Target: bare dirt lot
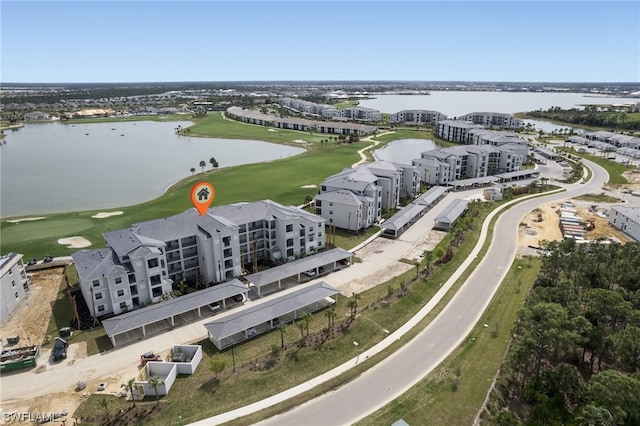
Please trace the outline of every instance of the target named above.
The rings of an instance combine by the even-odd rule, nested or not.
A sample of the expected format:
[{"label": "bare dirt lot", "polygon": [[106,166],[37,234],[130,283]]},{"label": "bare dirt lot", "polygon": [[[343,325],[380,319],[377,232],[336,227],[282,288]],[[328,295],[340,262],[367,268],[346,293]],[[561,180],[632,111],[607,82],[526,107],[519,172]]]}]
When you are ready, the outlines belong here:
[{"label": "bare dirt lot", "polygon": [[[551,203],[535,209],[527,215],[522,221],[519,228],[519,240],[518,256],[533,255],[539,255],[539,251],[530,249],[529,246],[539,247],[542,241],[559,241],[563,238],[559,226],[559,217],[556,212],[562,203]],[[589,211],[589,206],[595,203],[572,200],[565,200],[573,203],[576,207],[578,216],[584,221],[593,220],[595,225],[595,229],[586,233],[585,237],[590,240],[595,240],[600,238],[613,239],[623,243],[631,240],[623,233],[609,224],[607,217],[600,216],[594,212]],[[610,207],[605,204],[596,204],[598,207],[598,212],[602,214]],[[542,220],[539,222],[539,215]]]},{"label": "bare dirt lot", "polygon": [[34,344],[39,344],[44,342],[52,311],[52,303],[56,298],[60,285],[64,268],[58,267],[31,272],[31,284],[29,290],[9,317],[2,325],[0,329],[0,336],[4,345],[8,336],[19,335],[20,339],[19,346]]}]

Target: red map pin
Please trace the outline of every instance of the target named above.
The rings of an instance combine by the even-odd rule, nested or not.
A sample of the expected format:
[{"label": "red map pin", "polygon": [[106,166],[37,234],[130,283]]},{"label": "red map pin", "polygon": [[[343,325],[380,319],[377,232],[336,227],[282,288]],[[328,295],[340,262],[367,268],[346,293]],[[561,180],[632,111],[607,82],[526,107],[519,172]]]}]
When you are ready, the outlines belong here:
[{"label": "red map pin", "polygon": [[191,192],[191,199],[193,204],[200,214],[201,216],[205,215],[207,210],[211,204],[213,200],[215,195],[215,191],[212,185],[207,182],[198,182],[192,187]]}]

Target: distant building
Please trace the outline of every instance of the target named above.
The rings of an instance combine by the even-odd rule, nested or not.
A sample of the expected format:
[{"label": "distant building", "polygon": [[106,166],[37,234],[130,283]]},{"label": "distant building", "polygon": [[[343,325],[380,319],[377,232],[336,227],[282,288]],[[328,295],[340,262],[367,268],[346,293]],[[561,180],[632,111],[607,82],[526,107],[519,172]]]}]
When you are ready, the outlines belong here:
[{"label": "distant building", "polygon": [[382,120],[382,113],[379,111],[371,108],[359,107],[351,107],[340,110],[340,116],[351,120],[371,122],[378,122]]},{"label": "distant building", "polygon": [[466,143],[468,136],[468,132],[473,129],[484,129],[485,127],[480,124],[475,124],[471,121],[453,120],[443,120],[436,123],[436,135],[441,138],[451,142]]},{"label": "distant building", "polygon": [[30,121],[44,120],[48,120],[50,117],[48,113],[42,112],[40,111],[37,111],[33,112],[25,113],[24,116],[25,120]]},{"label": "distant building", "polygon": [[509,114],[490,112],[473,112],[459,117],[459,120],[469,121],[475,124],[480,124],[487,127],[495,127],[505,129],[517,129],[521,128],[523,123],[522,120],[516,118]]},{"label": "distant building", "polygon": [[389,119],[390,123],[398,123],[406,125],[417,125],[434,124],[440,121],[446,120],[447,116],[437,111],[425,110],[403,110],[391,115]]},{"label": "distant building", "polygon": [[30,289],[30,281],[24,267],[23,258],[22,254],[12,252],[0,257],[0,282],[1,290],[0,297],[0,323],[4,322]]},{"label": "distant building", "polygon": [[171,292],[173,284],[182,281],[204,285],[226,281],[239,276],[256,262],[284,261],[308,254],[324,248],[324,219],[293,206],[284,206],[269,200],[250,203],[239,203],[212,208],[202,217],[193,208],[177,215],[135,224],[128,228],[104,233],[107,247],[95,250],[80,250],[72,255],[76,267],[83,296],[91,312],[96,316],[116,315],[160,300]]}]

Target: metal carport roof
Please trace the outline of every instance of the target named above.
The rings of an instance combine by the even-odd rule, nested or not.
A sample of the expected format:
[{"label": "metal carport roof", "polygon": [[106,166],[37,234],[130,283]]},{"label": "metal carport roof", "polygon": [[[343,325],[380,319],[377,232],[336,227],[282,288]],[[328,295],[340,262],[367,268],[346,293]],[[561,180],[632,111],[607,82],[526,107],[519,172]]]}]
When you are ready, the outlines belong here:
[{"label": "metal carport roof", "polygon": [[256,287],[261,287],[304,272],[332,262],[343,260],[351,257],[352,253],[340,248],[336,248],[322,252],[290,262],[253,274],[246,276],[247,280]]},{"label": "metal carport roof", "polygon": [[336,295],[339,291],[323,281],[322,281],[300,289],[296,290],[278,297],[231,314],[221,317],[219,320],[204,324],[211,337],[216,340],[220,340],[229,337],[253,327],[294,311],[331,296]]},{"label": "metal carport roof", "polygon": [[233,280],[169,300],[136,310],[111,318],[103,320],[102,324],[106,332],[109,337],[128,332],[142,327],[207,305],[216,302],[241,294],[249,292],[247,286],[237,279]]}]

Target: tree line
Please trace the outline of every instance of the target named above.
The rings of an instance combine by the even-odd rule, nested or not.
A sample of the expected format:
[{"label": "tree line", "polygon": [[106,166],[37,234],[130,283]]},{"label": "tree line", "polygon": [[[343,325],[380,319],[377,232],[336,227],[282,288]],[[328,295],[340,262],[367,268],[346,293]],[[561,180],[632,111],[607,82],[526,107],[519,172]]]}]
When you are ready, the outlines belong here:
[{"label": "tree line", "polygon": [[577,244],[574,240],[568,239],[561,242],[542,242],[547,254],[532,290],[519,314],[511,345],[488,405],[494,423],[501,425],[640,425],[640,243],[616,244]]},{"label": "tree line", "polygon": [[612,108],[603,109],[596,106],[588,106],[583,109],[574,108],[565,110],[558,107],[552,107],[545,111],[541,110],[528,112],[526,116],[542,119],[546,119],[580,125],[613,129],[636,130],[640,130],[640,112],[633,112],[617,111]]}]

